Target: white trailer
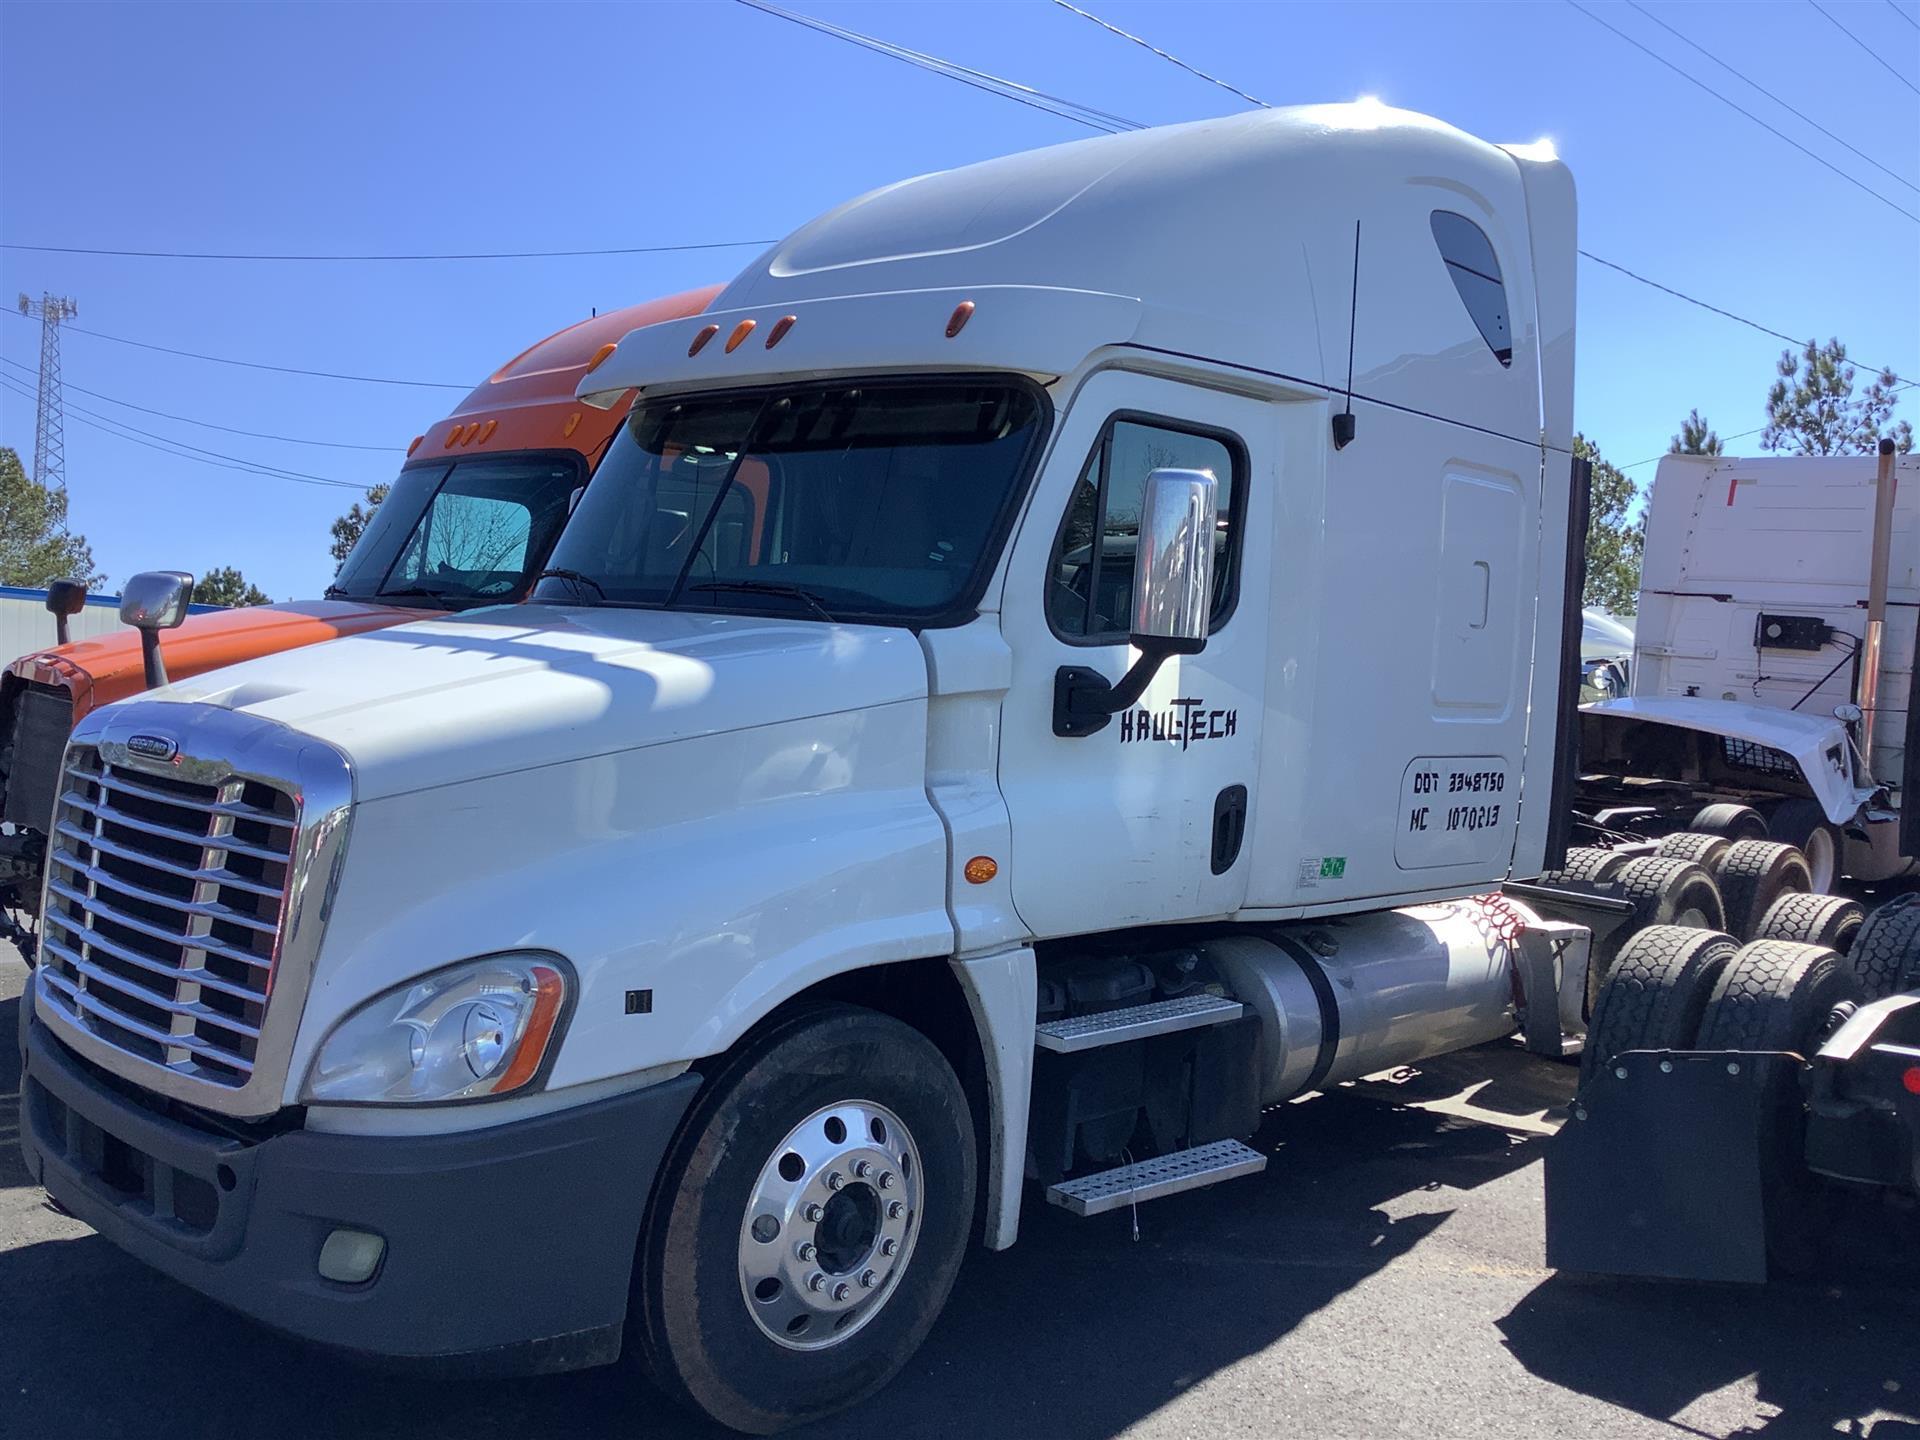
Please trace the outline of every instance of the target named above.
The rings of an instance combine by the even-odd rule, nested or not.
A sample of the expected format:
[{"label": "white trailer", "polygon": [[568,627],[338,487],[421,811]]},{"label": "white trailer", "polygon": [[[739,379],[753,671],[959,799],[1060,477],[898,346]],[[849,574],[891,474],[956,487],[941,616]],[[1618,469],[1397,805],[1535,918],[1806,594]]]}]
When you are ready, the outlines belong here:
[{"label": "white trailer", "polygon": [[1552,862],[1579,661],[1572,445],[1575,207],[1569,172],[1539,147],[1496,148],[1423,116],[1369,105],[1287,109],[1088,141],[901,182],[841,206],[779,241],[697,317],[633,331],[585,377],[584,403],[640,392],[528,605],[428,620],[207,674],[92,714],[75,733],[48,871],[42,962],[23,1013],[25,1147],[32,1172],[66,1208],[165,1272],[285,1331],[385,1356],[579,1367],[638,1344],[668,1391],[726,1424],[757,1432],[836,1411],[885,1384],[932,1326],[976,1224],[988,1247],[1012,1245],[1030,1191],[1082,1215],[1256,1171],[1260,1108],[1313,1088],[1514,1032],[1560,1050],[1560,989],[1579,995],[1585,934],[1483,893]]}]

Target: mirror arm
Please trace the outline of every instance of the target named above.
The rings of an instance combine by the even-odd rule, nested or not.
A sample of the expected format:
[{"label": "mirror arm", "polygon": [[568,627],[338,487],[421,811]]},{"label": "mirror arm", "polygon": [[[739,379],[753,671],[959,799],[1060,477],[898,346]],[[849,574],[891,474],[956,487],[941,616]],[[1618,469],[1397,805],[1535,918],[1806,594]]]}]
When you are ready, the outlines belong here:
[{"label": "mirror arm", "polygon": [[139,631],[141,638],[144,674],[146,687],[150,689],[168,685],[169,681],[160,647],[160,637],[157,628],[142,626]]},{"label": "mirror arm", "polygon": [[70,643],[69,621],[67,615],[56,613],[55,617],[56,627],[56,643],[62,647]]},{"label": "mirror arm", "polygon": [[1136,704],[1169,655],[1198,652],[1199,645],[1166,638],[1136,636],[1130,641],[1139,651],[1139,657],[1116,684],[1089,667],[1064,666],[1057,669],[1054,696],[1053,730],[1057,737],[1074,738],[1095,734],[1109,725],[1112,716]]}]

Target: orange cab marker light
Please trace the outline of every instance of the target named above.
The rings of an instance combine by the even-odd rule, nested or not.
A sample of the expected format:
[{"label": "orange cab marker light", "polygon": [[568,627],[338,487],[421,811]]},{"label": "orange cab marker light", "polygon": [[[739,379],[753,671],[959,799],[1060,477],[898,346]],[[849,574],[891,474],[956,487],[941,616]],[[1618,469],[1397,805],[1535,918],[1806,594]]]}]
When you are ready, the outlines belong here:
[{"label": "orange cab marker light", "polygon": [[418,435],[413,439],[406,452],[407,456],[411,457],[421,444],[424,439],[424,435]]},{"label": "orange cab marker light", "polygon": [[455,425],[448,433],[443,443],[443,448],[451,448],[460,441],[465,425]]},{"label": "orange cab marker light", "polygon": [[967,861],[963,871],[965,879],[970,883],[976,885],[988,883],[997,875],[997,862],[989,856],[975,856]]},{"label": "orange cab marker light", "polygon": [[489,419],[485,424],[480,433],[479,440],[483,443],[492,437],[498,425],[497,419]]},{"label": "orange cab marker light", "polygon": [[957,336],[965,327],[975,310],[975,302],[966,299],[956,306],[950,317],[945,330],[946,337],[951,339]]},{"label": "orange cab marker light", "polygon": [[608,342],[598,350],[585,368],[584,374],[592,374],[617,348],[617,342]]},{"label": "orange cab marker light", "polygon": [[570,438],[578,426],[582,418],[582,412],[575,410],[564,423],[562,431],[563,438]]},{"label": "orange cab marker light", "polygon": [[784,338],[796,322],[797,317],[791,313],[780,318],[772,327],[765,342],[765,348],[770,350]]},{"label": "orange cab marker light", "polygon": [[501,1094],[519,1088],[532,1078],[539,1068],[551,1039],[565,993],[565,983],[559,972],[547,966],[534,966],[536,993],[532,1012],[513,1061],[487,1094]]},{"label": "orange cab marker light", "polygon": [[725,346],[725,353],[731,354],[741,345],[757,326],[757,320],[749,318],[739,322],[730,335]]},{"label": "orange cab marker light", "polygon": [[717,335],[720,327],[717,323],[710,323],[700,330],[690,345],[687,353],[690,358],[698,355],[703,348]]}]

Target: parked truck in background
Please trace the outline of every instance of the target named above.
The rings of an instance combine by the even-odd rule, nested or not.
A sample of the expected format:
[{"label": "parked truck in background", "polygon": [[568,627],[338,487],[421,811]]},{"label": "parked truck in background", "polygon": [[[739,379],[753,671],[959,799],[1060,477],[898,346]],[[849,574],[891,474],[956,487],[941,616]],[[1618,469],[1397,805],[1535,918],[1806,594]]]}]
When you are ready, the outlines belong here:
[{"label": "parked truck in background", "polygon": [[696,316],[638,327],[579,386],[588,406],[639,393],[527,605],[437,616],[203,674],[88,714],[73,734],[48,867],[43,959],[23,1008],[23,1143],[32,1176],[114,1243],[240,1311],[297,1335],[377,1355],[561,1370],[639,1347],[664,1390],[729,1427],[761,1432],[834,1412],[881,1387],[911,1356],[944,1304],[971,1234],[1011,1246],[1029,1191],[1082,1215],[1258,1171],[1261,1108],[1310,1090],[1515,1032],[1559,1046],[1587,935],[1488,891],[1557,862],[1579,671],[1578,476],[1572,450],[1575,210],[1570,174],[1543,146],[1494,147],[1423,116],[1370,104],[1284,109],[1087,141],[922,177],[860,197],[788,235]]},{"label": "parked truck in background", "polygon": [[[162,647],[166,674],[176,681],[244,660],[408,622],[426,615],[522,599],[548,556],[571,504],[626,412],[626,400],[602,411],[575,401],[574,385],[595,357],[633,327],[699,312],[718,286],[624,308],[577,323],[531,346],[488,377],[452,413],[410,444],[405,463],[323,599],[194,614],[166,634]],[[38,911],[48,822],[61,787],[61,756],[72,726],[99,707],[149,687],[141,634],[124,629],[20,655],[0,677],[0,821],[0,907],[15,943],[32,959],[33,931],[13,913]],[[84,604],[85,591],[69,585],[49,593],[49,608]]]}]

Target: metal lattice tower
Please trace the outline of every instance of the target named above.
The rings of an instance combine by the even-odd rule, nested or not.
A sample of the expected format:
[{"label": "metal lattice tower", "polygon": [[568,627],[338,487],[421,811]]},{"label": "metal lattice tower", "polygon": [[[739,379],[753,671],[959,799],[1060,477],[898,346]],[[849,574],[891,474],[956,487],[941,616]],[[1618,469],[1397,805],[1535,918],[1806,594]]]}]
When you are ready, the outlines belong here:
[{"label": "metal lattice tower", "polygon": [[40,301],[32,301],[24,292],[18,296],[19,313],[42,320],[42,329],[36,412],[33,479],[44,488],[64,487],[64,411],[61,378],[59,327],[62,321],[77,316],[77,303],[68,297],[54,297],[44,292]]}]

